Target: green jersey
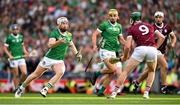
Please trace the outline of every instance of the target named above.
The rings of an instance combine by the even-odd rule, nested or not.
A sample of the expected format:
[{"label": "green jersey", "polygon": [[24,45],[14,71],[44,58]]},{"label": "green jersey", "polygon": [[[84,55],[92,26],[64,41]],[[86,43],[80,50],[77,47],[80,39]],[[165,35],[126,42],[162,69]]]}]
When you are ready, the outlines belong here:
[{"label": "green jersey", "polygon": [[5,41],[5,45],[9,48],[8,49],[13,57],[14,57],[16,61],[16,59],[21,59],[22,58],[24,54],[23,49],[23,35],[19,34],[16,36],[12,34],[9,34]]},{"label": "green jersey", "polygon": [[62,43],[55,47],[50,49],[49,50],[46,54],[45,56],[52,59],[59,60],[64,60],[66,54],[69,44],[72,40],[72,35],[71,33],[66,31],[63,35],[57,27],[56,29],[55,29],[50,33],[49,38],[55,38],[56,40],[63,39],[61,38],[65,39],[66,43]]},{"label": "green jersey", "polygon": [[113,24],[109,21],[104,21],[98,28],[99,32],[100,31],[103,38],[101,46],[102,49],[105,49],[111,51],[115,51],[115,52],[119,51],[120,47],[121,47],[119,41],[119,37],[122,36],[122,28],[121,24],[117,23]]}]

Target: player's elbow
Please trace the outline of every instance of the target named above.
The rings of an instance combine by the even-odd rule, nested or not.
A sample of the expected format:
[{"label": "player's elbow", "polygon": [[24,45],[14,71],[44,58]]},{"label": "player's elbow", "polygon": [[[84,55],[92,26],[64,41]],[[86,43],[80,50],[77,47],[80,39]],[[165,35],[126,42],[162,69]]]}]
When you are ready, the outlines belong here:
[{"label": "player's elbow", "polygon": [[7,46],[4,45],[3,48],[4,51],[7,51]]},{"label": "player's elbow", "polygon": [[53,48],[53,45],[48,43],[48,45],[47,43],[48,48]]}]

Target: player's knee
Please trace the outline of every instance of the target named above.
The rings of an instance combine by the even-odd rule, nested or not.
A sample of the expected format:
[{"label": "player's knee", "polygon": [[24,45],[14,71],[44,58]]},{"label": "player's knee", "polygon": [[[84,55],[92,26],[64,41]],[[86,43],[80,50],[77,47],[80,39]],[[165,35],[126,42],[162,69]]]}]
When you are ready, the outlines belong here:
[{"label": "player's knee", "polygon": [[27,72],[23,72],[20,74],[24,77],[27,76]]},{"label": "player's knee", "polygon": [[149,67],[148,72],[155,72],[155,69],[154,68],[150,68]]},{"label": "player's knee", "polygon": [[60,77],[64,74],[64,71],[59,71],[61,72],[57,72],[56,74],[59,78]]},{"label": "player's knee", "polygon": [[167,71],[168,69],[168,65],[165,65],[162,67],[164,72],[164,70]]},{"label": "player's knee", "polygon": [[18,79],[19,77],[20,76],[16,74],[12,76],[14,77],[12,78],[14,78]]}]

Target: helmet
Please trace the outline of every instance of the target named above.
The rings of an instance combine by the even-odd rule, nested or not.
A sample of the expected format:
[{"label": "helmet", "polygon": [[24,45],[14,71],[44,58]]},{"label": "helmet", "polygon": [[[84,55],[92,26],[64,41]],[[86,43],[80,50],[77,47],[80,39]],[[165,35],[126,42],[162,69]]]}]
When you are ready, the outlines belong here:
[{"label": "helmet", "polygon": [[63,22],[68,22],[68,19],[65,17],[61,17],[57,19],[57,23],[58,25],[62,23]]},{"label": "helmet", "polygon": [[160,11],[156,11],[154,15],[154,17],[159,16],[160,16],[164,17],[164,13]]},{"label": "helmet", "polygon": [[13,24],[10,26],[10,30],[14,30],[19,29],[19,28],[18,24]]},{"label": "helmet", "polygon": [[141,20],[141,13],[139,12],[135,12],[131,13],[131,19],[132,21],[136,21]]}]

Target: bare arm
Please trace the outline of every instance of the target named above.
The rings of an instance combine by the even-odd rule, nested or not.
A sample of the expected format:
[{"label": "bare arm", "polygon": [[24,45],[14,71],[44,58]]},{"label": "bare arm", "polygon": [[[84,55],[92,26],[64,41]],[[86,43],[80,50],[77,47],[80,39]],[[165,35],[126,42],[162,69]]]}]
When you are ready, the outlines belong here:
[{"label": "bare arm", "polygon": [[78,61],[81,61],[82,57],[81,52],[80,50],[79,53],[76,47],[73,42],[72,40],[69,45],[72,50],[73,54],[78,58]]},{"label": "bare arm", "polygon": [[48,48],[53,48],[57,46],[62,43],[65,43],[65,40],[64,39],[60,39],[56,41],[56,39],[54,38],[50,38],[48,42]]},{"label": "bare arm", "polygon": [[98,31],[98,29],[96,30],[95,31],[92,36],[93,49],[95,52],[97,49],[97,44],[96,46],[97,38],[97,37],[101,35],[101,33],[102,32]]},{"label": "bare arm", "polygon": [[76,47],[72,41],[71,40],[69,47],[70,45],[70,49],[71,48],[74,55],[78,54],[77,48]]},{"label": "bare arm", "polygon": [[119,40],[122,45],[125,45],[126,41],[123,36],[121,36],[120,35]]},{"label": "bare arm", "polygon": [[171,41],[169,42],[171,42],[171,46],[174,47],[177,40],[176,36],[173,31],[172,33],[171,31],[170,36]]},{"label": "bare arm", "polygon": [[13,59],[13,57],[8,49],[8,46],[4,45],[3,50],[4,48],[5,53],[7,54],[10,59]]},{"label": "bare arm", "polygon": [[126,42],[124,50],[124,52],[123,56],[125,60],[128,58],[131,47],[132,41],[132,36],[128,36]]},{"label": "bare arm", "polygon": [[158,39],[157,44],[157,48],[159,48],[161,46],[165,39],[165,36],[158,31],[155,31],[156,36],[157,34]]},{"label": "bare arm", "polygon": [[25,55],[25,56],[29,56],[29,52],[27,51],[25,46],[23,42],[23,51]]}]

